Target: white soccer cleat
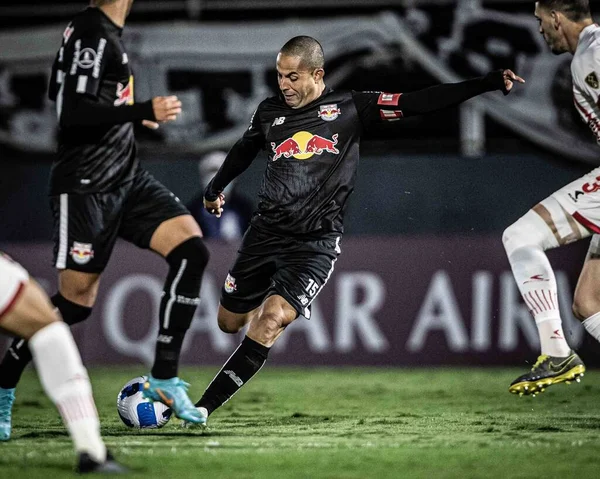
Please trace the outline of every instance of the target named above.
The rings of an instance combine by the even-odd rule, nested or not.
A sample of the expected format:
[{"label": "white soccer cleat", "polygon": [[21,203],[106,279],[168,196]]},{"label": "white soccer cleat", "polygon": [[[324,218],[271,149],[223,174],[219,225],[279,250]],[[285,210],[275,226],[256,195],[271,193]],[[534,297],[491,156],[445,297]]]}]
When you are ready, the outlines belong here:
[{"label": "white soccer cleat", "polygon": [[198,427],[205,428],[207,427],[208,411],[206,408],[202,407],[198,407],[196,408],[199,414],[203,419],[204,420],[198,423],[194,423],[187,421],[183,421],[182,426],[182,427],[187,428]]}]

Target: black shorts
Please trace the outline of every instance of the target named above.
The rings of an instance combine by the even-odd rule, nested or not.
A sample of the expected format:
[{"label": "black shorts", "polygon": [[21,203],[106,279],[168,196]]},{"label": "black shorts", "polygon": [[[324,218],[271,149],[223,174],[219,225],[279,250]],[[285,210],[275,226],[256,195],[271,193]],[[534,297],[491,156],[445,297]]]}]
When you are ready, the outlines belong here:
[{"label": "black shorts", "polygon": [[140,169],[132,181],[113,191],[107,193],[75,194],[66,193],[49,197],[54,221],[53,239],[54,243],[54,266],[59,269],[69,269],[83,272],[96,273],[102,272],[107,264],[117,238],[120,237],[142,248],[149,248],[151,237],[159,225],[169,219],[189,213],[179,199],[145,170]]},{"label": "black shorts", "polygon": [[332,274],[335,262],[340,252],[339,244],[341,236],[337,234],[314,239],[304,239],[276,236],[251,226],[245,234],[236,260],[227,277],[221,293],[221,305],[233,313],[246,313],[258,307],[266,297],[276,294],[285,298],[296,310],[298,314],[310,319],[310,305]]}]

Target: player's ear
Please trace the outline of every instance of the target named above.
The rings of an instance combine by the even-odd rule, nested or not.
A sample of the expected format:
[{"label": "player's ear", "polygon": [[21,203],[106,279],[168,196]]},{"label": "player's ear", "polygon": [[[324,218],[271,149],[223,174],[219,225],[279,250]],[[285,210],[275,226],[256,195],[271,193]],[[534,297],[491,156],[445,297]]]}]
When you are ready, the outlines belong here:
[{"label": "player's ear", "polygon": [[558,30],[561,24],[562,17],[561,13],[554,10],[550,12],[550,14],[552,18],[552,25],[554,26],[555,30]]},{"label": "player's ear", "polygon": [[316,83],[323,79],[324,75],[324,71],[323,68],[318,68],[313,72],[313,76],[314,80]]}]

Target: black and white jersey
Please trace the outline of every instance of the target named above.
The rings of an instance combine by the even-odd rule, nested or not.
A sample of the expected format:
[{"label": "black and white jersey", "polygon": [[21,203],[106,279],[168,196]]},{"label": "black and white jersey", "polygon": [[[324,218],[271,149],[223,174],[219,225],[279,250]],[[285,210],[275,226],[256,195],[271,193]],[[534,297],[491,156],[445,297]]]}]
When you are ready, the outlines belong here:
[{"label": "black and white jersey", "polygon": [[54,61],[49,89],[49,98],[55,102],[59,123],[58,152],[52,167],[50,183],[50,194],[106,192],[132,179],[137,167],[132,121],[102,121],[101,115],[85,115],[80,107],[83,101],[93,102],[95,106],[107,108],[126,106],[134,103],[133,78],[128,59],[121,40],[122,28],[116,25],[99,9],[90,7],[78,14],[64,31],[62,43]]},{"label": "black and white jersey", "polygon": [[353,191],[359,158],[359,144],[362,133],[374,122],[397,120],[403,116],[398,104],[401,94],[391,94],[375,92],[333,91],[327,87],[317,100],[299,109],[292,109],[279,97],[273,97],[261,102],[242,140],[268,151],[268,162],[259,193],[258,208],[251,223],[260,228],[287,235],[309,235],[343,231],[343,218],[348,198]]}]

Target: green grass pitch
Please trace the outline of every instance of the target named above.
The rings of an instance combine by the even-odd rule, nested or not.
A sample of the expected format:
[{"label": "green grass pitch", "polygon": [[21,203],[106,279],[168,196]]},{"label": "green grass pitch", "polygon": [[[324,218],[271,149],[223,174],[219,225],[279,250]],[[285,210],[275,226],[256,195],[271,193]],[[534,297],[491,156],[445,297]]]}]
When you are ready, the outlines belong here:
[{"label": "green grass pitch", "polygon": [[[127,477],[152,478],[379,478],[545,478],[600,478],[600,372],[588,372],[580,384],[555,385],[536,398],[517,397],[506,392],[510,381],[523,371],[515,369],[286,369],[269,365],[235,397],[210,418],[208,431],[184,430],[176,418],[158,431],[137,431],[126,428],[116,414],[115,399],[122,384],[145,371],[141,368],[90,369],[105,439],[115,455],[132,470]],[[0,477],[13,479],[73,477],[74,457],[68,437],[55,410],[42,392],[36,376],[28,370],[17,391],[12,441],[0,444]],[[190,394],[195,401],[218,368],[183,368],[181,376],[192,383]]]}]

